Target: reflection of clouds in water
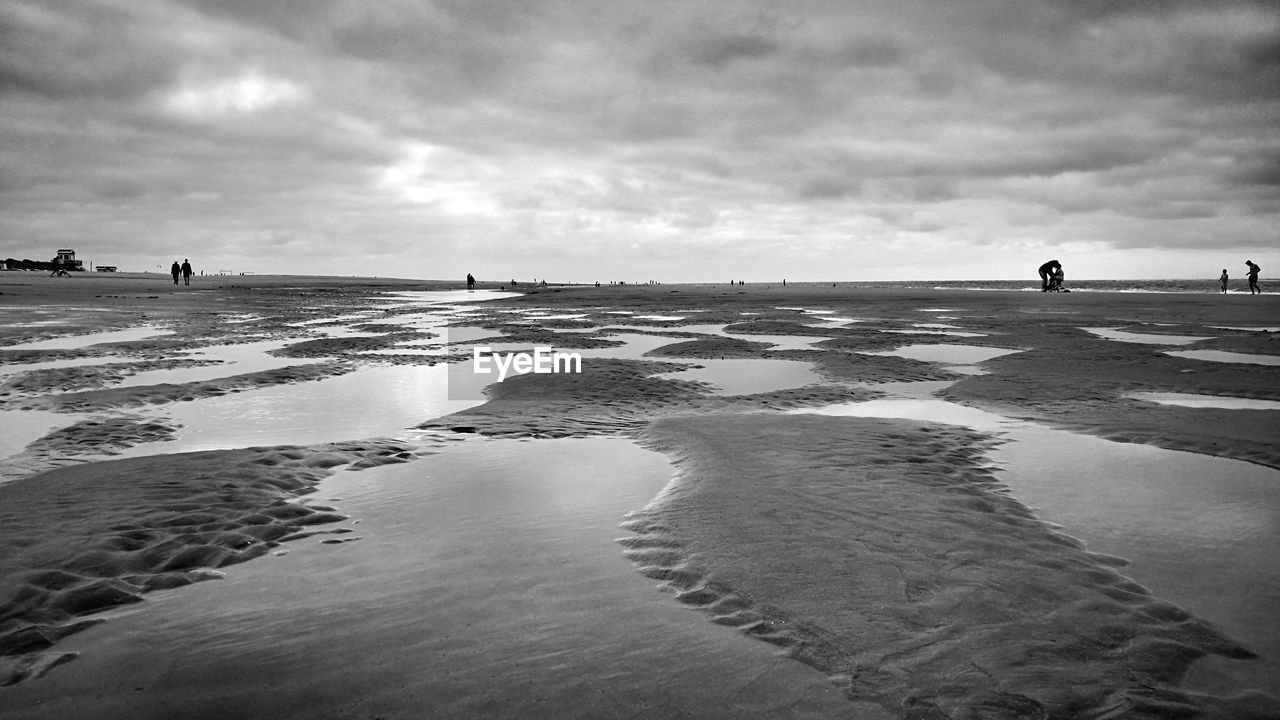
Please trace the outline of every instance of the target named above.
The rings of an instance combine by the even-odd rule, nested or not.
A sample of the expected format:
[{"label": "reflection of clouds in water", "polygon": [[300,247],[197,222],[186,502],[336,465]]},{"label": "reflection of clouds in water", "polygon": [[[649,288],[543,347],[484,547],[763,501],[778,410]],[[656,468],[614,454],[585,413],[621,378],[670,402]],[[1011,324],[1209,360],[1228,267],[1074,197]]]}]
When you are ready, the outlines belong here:
[{"label": "reflection of clouds in water", "polygon": [[1213,362],[1248,364],[1269,365],[1280,365],[1280,355],[1264,355],[1211,350],[1191,350],[1189,351],[1166,351],[1165,354],[1178,357]]},{"label": "reflection of clouds in water", "polygon": [[1280,410],[1280,401],[1184,393],[1156,392],[1139,392],[1124,396],[1129,398],[1161,404],[1200,408],[1243,409],[1262,410]]},{"label": "reflection of clouds in water", "polygon": [[169,453],[280,444],[312,444],[373,437],[398,437],[413,425],[479,404],[484,398],[478,391],[471,400],[452,399],[448,364],[429,366],[364,367],[355,372],[319,380],[274,386],[168,405],[164,411],[182,426],[174,439],[159,446],[141,445],[126,451],[126,456],[153,454],[159,450]]},{"label": "reflection of clouds in water", "polygon": [[1250,680],[1273,693],[1280,691],[1280,633],[1276,633],[1274,609],[1280,602],[1280,565],[1273,561],[1274,548],[1280,545],[1280,471],[1245,462],[1139,444],[1118,442],[1052,429],[926,396],[951,383],[881,383],[873,387],[901,397],[789,411],[840,416],[894,418],[954,424],[997,435],[1003,441],[989,452],[999,480],[1010,488],[1013,496],[1034,510],[1039,519],[1057,524],[1063,531],[1085,542],[1091,551],[1122,557],[1130,562],[1123,572],[1158,595],[1218,625],[1264,657],[1248,670]]},{"label": "reflection of clouds in water", "polygon": [[754,359],[733,359],[701,360],[693,361],[701,367],[658,375],[657,377],[704,382],[714,385],[716,395],[748,395],[801,387],[823,381],[822,377],[816,373],[810,363],[788,360]]},{"label": "reflection of clouds in water", "polygon": [[1213,339],[1209,336],[1188,336],[1136,333],[1123,331],[1113,328],[1095,328],[1085,327],[1081,329],[1103,338],[1116,341],[1143,344],[1172,345],[1186,345],[1205,340]]},{"label": "reflection of clouds in water", "polygon": [[889,351],[858,351],[862,354],[900,357],[927,362],[934,362],[963,365],[983,362],[1001,356],[1022,351],[1018,349],[996,348],[983,346],[942,344],[917,344],[900,347]]},{"label": "reflection of clouds in water", "polygon": [[171,335],[175,333],[153,326],[146,326],[131,329],[67,336],[0,347],[4,350],[60,350],[85,348],[100,344],[136,341]]}]

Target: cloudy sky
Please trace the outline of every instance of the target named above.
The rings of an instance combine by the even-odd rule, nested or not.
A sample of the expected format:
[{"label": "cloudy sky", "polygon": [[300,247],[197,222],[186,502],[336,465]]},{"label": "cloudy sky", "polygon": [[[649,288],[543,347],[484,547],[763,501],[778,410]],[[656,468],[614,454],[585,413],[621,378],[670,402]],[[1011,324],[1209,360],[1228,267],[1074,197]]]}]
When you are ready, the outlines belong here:
[{"label": "cloudy sky", "polygon": [[1242,277],[1246,258],[1280,269],[1280,11],[1273,2],[1145,0],[859,0],[738,2],[635,0],[0,0],[0,257],[50,259],[58,247],[75,247],[81,260],[151,271],[188,256],[199,270],[418,277],[627,281],[1031,278],[1042,261],[1058,257],[1074,278],[1209,277],[1226,267]]}]

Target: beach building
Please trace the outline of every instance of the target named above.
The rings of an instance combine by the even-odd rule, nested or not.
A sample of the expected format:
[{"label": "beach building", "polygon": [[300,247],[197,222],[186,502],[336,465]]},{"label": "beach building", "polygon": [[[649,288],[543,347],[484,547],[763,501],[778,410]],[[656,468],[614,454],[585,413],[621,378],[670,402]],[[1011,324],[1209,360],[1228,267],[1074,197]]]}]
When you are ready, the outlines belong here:
[{"label": "beach building", "polygon": [[71,249],[58,249],[56,256],[56,262],[64,269],[71,271],[84,271],[83,262],[75,258],[75,251]]}]

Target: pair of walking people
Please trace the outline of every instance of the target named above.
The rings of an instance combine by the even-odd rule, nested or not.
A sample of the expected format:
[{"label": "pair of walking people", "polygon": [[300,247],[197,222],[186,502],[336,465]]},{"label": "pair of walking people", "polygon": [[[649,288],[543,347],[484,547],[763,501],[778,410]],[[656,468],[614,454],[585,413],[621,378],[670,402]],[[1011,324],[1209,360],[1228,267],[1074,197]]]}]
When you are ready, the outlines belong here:
[{"label": "pair of walking people", "polygon": [[185,285],[189,285],[190,278],[193,272],[189,260],[184,259],[181,265],[175,260],[171,266],[170,271],[175,285],[178,285],[180,275]]}]

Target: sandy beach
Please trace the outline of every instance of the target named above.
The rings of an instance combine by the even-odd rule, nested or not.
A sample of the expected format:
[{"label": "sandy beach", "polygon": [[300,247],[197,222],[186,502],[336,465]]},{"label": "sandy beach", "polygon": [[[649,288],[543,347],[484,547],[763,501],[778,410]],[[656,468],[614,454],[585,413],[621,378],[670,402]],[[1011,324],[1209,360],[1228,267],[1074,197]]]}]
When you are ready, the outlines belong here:
[{"label": "sandy beach", "polygon": [[[1245,294],[985,291],[802,284],[507,287],[385,278],[207,276],[176,287],[166,275],[2,272],[0,282],[0,714],[6,718],[417,718],[714,717],[809,718],[1280,718],[1280,569],[1272,554],[1280,532],[1280,298]],[[506,354],[549,348],[580,356],[580,372],[477,375],[475,346]]]}]

